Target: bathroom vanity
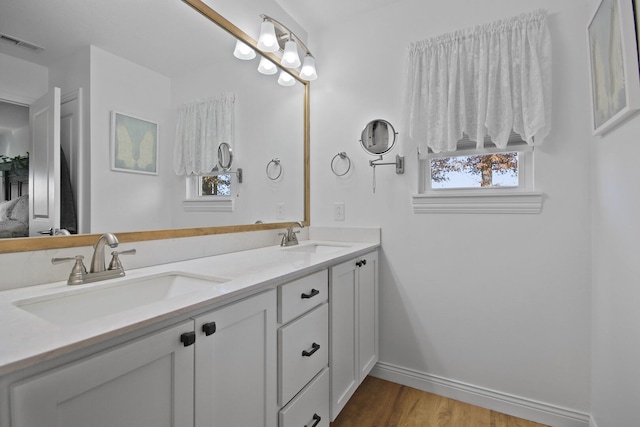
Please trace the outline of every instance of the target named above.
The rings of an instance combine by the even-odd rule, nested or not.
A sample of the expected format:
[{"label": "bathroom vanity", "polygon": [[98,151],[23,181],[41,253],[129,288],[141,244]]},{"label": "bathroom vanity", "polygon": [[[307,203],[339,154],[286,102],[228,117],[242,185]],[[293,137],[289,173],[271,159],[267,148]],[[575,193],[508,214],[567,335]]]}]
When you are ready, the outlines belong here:
[{"label": "bathroom vanity", "polygon": [[60,282],[0,292],[0,338],[3,344],[0,354],[0,427],[116,425],[159,426],[261,425],[266,426],[328,426],[378,359],[378,306],[377,243],[302,241],[295,247],[274,246],[131,270],[125,277],[73,287]]}]

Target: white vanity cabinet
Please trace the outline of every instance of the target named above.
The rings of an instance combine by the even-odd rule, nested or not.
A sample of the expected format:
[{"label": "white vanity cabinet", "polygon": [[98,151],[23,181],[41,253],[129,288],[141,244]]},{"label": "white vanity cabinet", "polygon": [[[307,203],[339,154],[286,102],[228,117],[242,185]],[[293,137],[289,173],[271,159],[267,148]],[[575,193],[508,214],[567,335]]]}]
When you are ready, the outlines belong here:
[{"label": "white vanity cabinet", "polygon": [[378,360],[378,252],[374,251],[331,268],[329,289],[330,297],[330,325],[331,347],[330,359],[331,407],[331,420],[333,421]]},{"label": "white vanity cabinet", "polygon": [[46,427],[60,426],[69,427],[134,426],[139,427],[188,426],[193,424],[194,346],[185,346],[180,340],[181,334],[193,331],[193,321],[187,321],[172,327],[98,354],[24,380],[9,387],[11,404],[11,427]]},{"label": "white vanity cabinet", "polygon": [[194,426],[198,427],[243,425],[275,427],[277,423],[276,382],[276,293],[274,289],[215,309],[161,331],[153,333],[117,347],[9,385],[11,420],[10,427],[79,427],[124,426],[147,427]]},{"label": "white vanity cabinet", "polygon": [[329,380],[328,375],[329,343],[328,316],[329,312],[328,299],[328,272],[326,269],[278,287],[278,321],[281,326],[278,330],[278,403],[282,408],[279,415],[279,427],[329,427]]}]

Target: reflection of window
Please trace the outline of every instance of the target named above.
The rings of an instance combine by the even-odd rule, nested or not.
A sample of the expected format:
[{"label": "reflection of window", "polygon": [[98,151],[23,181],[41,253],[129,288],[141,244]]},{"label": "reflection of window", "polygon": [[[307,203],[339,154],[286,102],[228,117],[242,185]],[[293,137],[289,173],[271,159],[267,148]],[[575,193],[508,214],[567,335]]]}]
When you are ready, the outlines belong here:
[{"label": "reflection of window", "polygon": [[220,174],[218,175],[214,175],[200,176],[198,188],[199,188],[199,196],[231,196],[231,174]]}]

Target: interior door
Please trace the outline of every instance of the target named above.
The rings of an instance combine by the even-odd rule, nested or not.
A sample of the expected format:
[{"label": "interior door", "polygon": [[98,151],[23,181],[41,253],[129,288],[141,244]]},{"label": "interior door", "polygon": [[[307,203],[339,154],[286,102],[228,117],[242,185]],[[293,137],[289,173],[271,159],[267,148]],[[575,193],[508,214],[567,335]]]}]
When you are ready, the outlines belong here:
[{"label": "interior door", "polygon": [[57,87],[33,103],[30,108],[31,147],[29,158],[29,236],[35,236],[46,234],[54,234],[60,227],[60,160],[60,108],[61,90]]}]

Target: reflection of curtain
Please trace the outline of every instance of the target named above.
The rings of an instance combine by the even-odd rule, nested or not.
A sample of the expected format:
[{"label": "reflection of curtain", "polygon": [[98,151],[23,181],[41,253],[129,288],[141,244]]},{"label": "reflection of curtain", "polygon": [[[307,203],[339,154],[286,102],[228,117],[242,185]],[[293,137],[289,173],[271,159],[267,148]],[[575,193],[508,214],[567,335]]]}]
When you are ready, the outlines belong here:
[{"label": "reflection of curtain", "polygon": [[179,107],[173,161],[174,170],[177,175],[206,173],[211,171],[217,164],[217,151],[219,143],[226,142],[233,146],[234,133],[233,129],[234,121],[234,110],[235,94],[225,93],[215,98],[189,103]]},{"label": "reflection of curtain", "polygon": [[547,136],[550,127],[551,49],[546,12],[540,10],[511,18],[413,43],[409,47],[405,109],[409,137],[426,153],[428,147],[435,152],[455,151],[457,142],[465,134],[481,148],[487,134],[497,146],[504,149],[512,129],[528,143],[533,145],[533,136],[538,144]]}]

